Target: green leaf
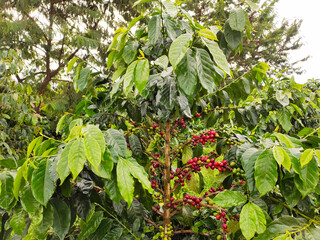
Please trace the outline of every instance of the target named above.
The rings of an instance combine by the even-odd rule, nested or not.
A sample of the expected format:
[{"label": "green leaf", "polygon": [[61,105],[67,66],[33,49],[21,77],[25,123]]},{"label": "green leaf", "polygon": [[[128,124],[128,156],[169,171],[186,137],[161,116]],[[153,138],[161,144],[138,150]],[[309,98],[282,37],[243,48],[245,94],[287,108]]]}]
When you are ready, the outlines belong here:
[{"label": "green leaf", "polygon": [[296,174],[294,178],[294,181],[296,186],[300,192],[303,198],[313,191],[317,185],[319,181],[319,173],[317,161],[316,161],[313,157],[312,160],[301,169],[301,176],[300,176]]},{"label": "green leaf", "polygon": [[12,175],[8,172],[3,172],[1,173],[0,174],[0,207],[4,209],[5,209],[9,208],[10,204],[13,200],[14,198],[13,189],[14,179]]},{"label": "green leaf", "polygon": [[263,152],[261,151],[257,151],[257,149],[253,148],[248,148],[244,153],[241,158],[242,165],[244,169],[245,172],[246,182],[248,186],[250,192],[253,192],[255,189],[254,169],[254,168],[256,160],[260,155]]},{"label": "green leaf", "polygon": [[89,135],[85,135],[87,136],[84,136],[84,145],[85,155],[89,163],[98,171],[99,166],[101,161],[101,150],[98,142],[94,138]]},{"label": "green leaf", "polygon": [[134,72],[134,82],[136,87],[140,93],[141,94],[147,83],[149,76],[149,63],[148,59],[144,59],[142,60],[138,60]]},{"label": "green leaf", "polygon": [[274,134],[277,138],[279,142],[284,143],[287,147],[288,148],[295,148],[295,146],[291,140],[285,135],[280,133],[275,132]]},{"label": "green leaf", "polygon": [[234,51],[241,45],[242,41],[242,33],[238,31],[232,30],[230,26],[228,20],[225,24],[224,28],[224,36],[229,48]]},{"label": "green leaf", "polygon": [[46,239],[46,236],[49,229],[52,225],[53,223],[54,213],[53,208],[51,204],[47,204],[49,205],[45,208],[43,208],[43,215],[41,223],[37,226],[36,225],[36,230],[35,228],[33,239]]},{"label": "green leaf", "polygon": [[119,204],[122,198],[121,194],[117,185],[117,181],[116,178],[118,177],[114,173],[111,179],[106,181],[104,187],[107,194],[110,198],[113,201],[117,202]]},{"label": "green leaf", "polygon": [[24,209],[28,214],[29,212],[29,217],[30,215],[33,222],[34,222],[34,218],[32,216],[38,215],[38,212],[41,207],[40,203],[35,199],[32,193],[31,186],[28,184],[26,184],[22,190],[20,197],[21,204]]},{"label": "green leaf", "polygon": [[127,165],[132,176],[134,177],[140,182],[144,189],[148,190],[150,192],[148,193],[153,193],[153,190],[152,190],[150,181],[148,179],[148,175],[142,166],[138,164],[136,160],[132,158],[125,159],[126,163],[127,161]]},{"label": "green leaf", "polygon": [[283,90],[279,90],[277,91],[276,92],[276,98],[279,103],[282,104],[283,107],[288,106],[290,102],[288,94],[284,91]]},{"label": "green leaf", "polygon": [[19,193],[21,186],[24,181],[23,174],[24,168],[22,167],[20,167],[17,172],[16,176],[14,180],[13,189],[13,193],[17,201],[18,199],[19,201]]},{"label": "green leaf", "polygon": [[253,203],[252,202],[252,206],[255,211],[256,217],[257,233],[259,234],[263,233],[266,229],[266,222],[267,224],[266,220],[265,215],[262,209],[257,205]]},{"label": "green leaf", "polygon": [[148,24],[148,37],[152,45],[155,45],[157,41],[161,35],[161,19],[160,15],[154,15],[156,16],[152,16]]},{"label": "green leaf", "polygon": [[190,108],[188,99],[183,95],[181,95],[177,97],[178,102],[180,107],[181,112],[187,117],[189,118],[193,117],[191,115],[191,110]]},{"label": "green leaf", "polygon": [[127,149],[127,144],[125,139],[123,133],[115,129],[108,129],[106,134],[106,144],[114,149],[117,154],[125,158]]},{"label": "green leaf", "polygon": [[199,36],[201,36],[211,40],[218,40],[216,34],[210,30],[208,29],[200,29],[202,30],[198,31]]},{"label": "green leaf", "polygon": [[170,39],[174,40],[178,37],[177,36],[181,35],[181,31],[177,26],[177,25],[176,21],[172,20],[169,16],[164,16],[164,23],[167,34]]},{"label": "green leaf", "polygon": [[256,185],[257,188],[260,193],[260,197],[264,195],[274,188],[277,181],[278,175],[277,168],[277,164],[273,156],[273,154],[271,150],[264,150],[257,159],[255,163],[255,173],[254,173]]},{"label": "green leaf", "polygon": [[245,10],[239,9],[235,9],[230,12],[229,19],[229,23],[232,30],[240,31],[240,32],[244,30],[246,25],[246,15],[244,11]]},{"label": "green leaf", "polygon": [[62,130],[65,125],[65,124],[67,117],[71,114],[69,113],[65,113],[59,120],[56,127],[56,134],[57,134]]},{"label": "green leaf", "polygon": [[54,215],[52,228],[59,238],[59,239],[63,240],[67,234],[69,230],[71,219],[71,214],[69,206],[63,200],[56,198],[51,201],[54,211]]},{"label": "green leaf", "polygon": [[166,55],[162,55],[162,56],[155,60],[155,64],[161,67],[165,70],[167,69],[169,61],[168,57]]},{"label": "green leaf", "polygon": [[88,136],[90,136],[96,140],[99,144],[102,155],[105,151],[106,142],[104,136],[102,132],[99,128],[98,126],[89,124],[87,125],[81,129],[82,132],[85,137]]},{"label": "green leaf", "polygon": [[246,2],[250,8],[254,11],[259,11],[259,5],[249,0],[245,0],[245,4]]},{"label": "green leaf", "polygon": [[300,158],[301,167],[303,167],[311,161],[313,157],[313,153],[314,153],[313,149],[306,149],[302,154]]},{"label": "green leaf", "polygon": [[197,82],[197,76],[196,61],[190,49],[178,65],[176,69],[177,79],[178,84],[180,89],[185,93],[187,97],[189,97],[193,95],[196,88]]},{"label": "green leaf", "polygon": [[72,58],[68,64],[67,69],[67,73],[69,73],[72,69],[75,63],[79,58],[77,57],[73,57],[75,58]]},{"label": "green leaf", "polygon": [[112,81],[116,81],[122,74],[126,69],[127,68],[119,68],[113,73],[112,77]]},{"label": "green leaf", "polygon": [[186,145],[183,149],[182,153],[182,157],[181,161],[182,159],[183,164],[187,164],[187,161],[193,157],[193,152],[191,147],[187,146]]},{"label": "green leaf", "polygon": [[105,152],[102,157],[101,162],[98,168],[98,171],[96,171],[93,167],[92,170],[97,176],[107,179],[111,179],[111,174],[113,167],[114,164],[112,156],[108,148],[105,151]]},{"label": "green leaf", "polygon": [[173,41],[170,47],[169,52],[169,60],[174,69],[175,69],[177,65],[178,65],[185,55],[188,49],[190,42],[192,39],[192,35],[187,33],[181,35]]},{"label": "green leaf", "polygon": [[239,192],[233,191],[224,191],[219,193],[218,193],[213,200],[215,205],[221,207],[227,207],[238,206],[244,204],[247,200],[247,199],[244,195]]},{"label": "green leaf", "polygon": [[84,166],[84,164],[86,160],[84,146],[83,139],[81,138],[77,138],[72,144],[69,151],[68,158],[68,165],[70,170],[73,175],[73,180],[77,179],[76,178],[82,170]]},{"label": "green leaf", "polygon": [[123,90],[126,95],[132,90],[133,84],[133,79],[135,68],[137,64],[137,61],[134,61],[129,65],[123,78]]},{"label": "green leaf", "polygon": [[307,128],[304,128],[300,131],[299,132],[297,135],[300,137],[302,137],[306,136],[314,131],[314,130],[315,129],[311,128],[305,127]]},{"label": "green leaf", "polygon": [[291,120],[291,116],[290,112],[286,109],[284,108],[280,108],[282,109],[278,110],[277,114],[277,118],[278,118],[280,124],[286,132],[290,131],[292,127]]},{"label": "green leaf", "polygon": [[13,213],[10,220],[10,225],[13,229],[14,233],[17,235],[22,235],[24,230],[26,226],[26,222],[25,213],[21,205],[16,205],[13,211]]},{"label": "green leaf", "polygon": [[68,164],[68,158],[70,149],[73,143],[73,141],[72,141],[68,143],[62,151],[58,160],[57,167],[57,172],[60,179],[60,185],[62,185],[65,180],[69,175],[70,174],[70,170]]},{"label": "green leaf", "polygon": [[121,157],[120,156],[117,166],[117,175],[118,181],[117,181],[120,192],[124,200],[128,203],[128,207],[130,207],[131,204],[133,199],[134,186],[134,182],[132,177],[130,173],[130,170],[127,163],[128,161],[125,159]]},{"label": "green leaf", "polygon": [[110,69],[113,64],[115,56],[116,56],[118,52],[117,51],[113,51],[108,54],[107,63],[107,69]]},{"label": "green leaf", "polygon": [[155,1],[156,0],[139,0],[135,2],[132,7],[136,7],[135,6],[143,3]]},{"label": "green leaf", "polygon": [[93,240],[99,240],[106,239],[105,237],[110,230],[112,226],[113,221],[111,219],[107,218],[106,218],[102,220],[99,226],[88,238],[88,239]]},{"label": "green leaf", "polygon": [[136,41],[128,41],[125,47],[124,46],[123,54],[122,56],[126,64],[130,64],[136,57],[137,53],[137,50],[139,46],[139,43]]},{"label": "green leaf", "polygon": [[216,88],[216,86],[214,82],[214,77],[215,73],[213,65],[214,65],[211,59],[209,54],[206,50],[197,48],[196,50],[197,70],[199,79],[202,86],[211,94]]},{"label": "green leaf", "polygon": [[86,87],[88,83],[88,81],[90,74],[91,70],[88,67],[83,69],[80,72],[79,79],[77,81],[78,90],[83,91]]},{"label": "green leaf", "polygon": [[219,47],[218,43],[217,43],[214,41],[201,37],[202,40],[209,50],[215,62],[220,69],[224,71],[224,73],[230,75],[231,73],[226,57],[223,52]]},{"label": "green leaf", "polygon": [[162,2],[166,9],[168,14],[173,18],[175,18],[177,16],[178,10],[177,6],[175,6],[175,4],[169,1],[164,0],[163,2],[162,0]]},{"label": "green leaf", "polygon": [[129,145],[132,152],[134,156],[139,156],[141,155],[143,150],[142,147],[141,143],[139,139],[135,134],[131,134],[128,139],[129,141]]},{"label": "green leaf", "polygon": [[299,191],[295,186],[293,178],[288,178],[286,179],[282,179],[282,181],[280,183],[280,189],[281,193],[289,207],[292,208],[298,204],[300,200],[301,196],[300,192]]},{"label": "green leaf", "polygon": [[286,170],[290,172],[291,164],[291,160],[289,156],[285,150],[281,147],[276,145],[273,148],[273,155],[276,161],[278,162],[279,166],[283,165],[286,169]]},{"label": "green leaf", "polygon": [[135,27],[135,24],[143,18],[143,15],[138,15],[140,16],[136,17],[130,21],[129,25],[128,26],[127,31],[129,31],[134,25]]},{"label": "green leaf", "polygon": [[33,195],[38,202],[45,206],[47,205],[47,204],[54,192],[56,187],[56,182],[58,178],[58,176],[56,170],[56,166],[57,162],[56,159],[49,158],[49,159],[44,160],[38,165],[38,169],[35,169],[32,174],[31,182],[31,186]]},{"label": "green leaf", "polygon": [[256,231],[257,231],[257,220],[254,207],[253,208],[253,203],[249,202],[242,208],[240,215],[239,224],[240,222],[240,228],[242,233],[246,239],[250,239],[254,236]]},{"label": "green leaf", "polygon": [[34,153],[37,148],[41,143],[43,139],[43,137],[41,136],[39,137],[38,137],[33,140],[32,141],[28,146],[27,151],[27,156],[28,158],[33,150]]}]

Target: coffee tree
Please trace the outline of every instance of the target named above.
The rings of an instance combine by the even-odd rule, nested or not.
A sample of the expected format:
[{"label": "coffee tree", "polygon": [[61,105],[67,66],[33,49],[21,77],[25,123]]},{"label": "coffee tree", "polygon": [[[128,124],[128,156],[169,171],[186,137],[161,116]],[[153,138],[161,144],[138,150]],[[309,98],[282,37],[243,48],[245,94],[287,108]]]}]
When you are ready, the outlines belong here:
[{"label": "coffee tree", "polygon": [[318,156],[319,140],[318,136],[319,93],[310,86],[306,88],[282,76],[275,80],[267,77],[268,65],[261,63],[239,78],[234,79],[226,58],[219,46],[225,34],[230,34],[229,39],[234,38],[238,48],[241,44],[237,38],[250,28],[246,12],[240,9],[234,10],[222,29],[201,25],[177,4],[163,0],[150,16],[134,18],[127,27],[118,29],[108,51],[107,66],[114,72],[111,79],[104,79],[78,59],[71,60],[68,67],[69,73],[73,68],[74,86],[77,91],[85,91],[84,98],[78,105],[74,113],[66,113],[59,121],[56,127],[57,137],[48,136],[43,132],[29,144],[26,156],[16,167],[6,168],[0,173],[2,220],[1,237],[5,239],[15,238],[34,239],[239,239],[316,239],[319,234],[319,177]]}]

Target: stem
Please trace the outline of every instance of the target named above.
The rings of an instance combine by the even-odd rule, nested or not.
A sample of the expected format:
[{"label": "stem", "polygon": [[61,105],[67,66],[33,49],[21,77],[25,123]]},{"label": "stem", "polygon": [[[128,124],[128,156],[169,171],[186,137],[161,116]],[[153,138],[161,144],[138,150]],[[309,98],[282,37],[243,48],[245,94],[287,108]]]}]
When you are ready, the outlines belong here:
[{"label": "stem", "polygon": [[169,201],[171,193],[170,178],[171,161],[170,160],[170,148],[171,132],[171,128],[169,120],[166,124],[165,135],[165,157],[164,178],[164,203],[165,201],[164,208],[163,218],[164,228],[164,237],[168,238],[168,226],[171,222],[170,209],[168,206]]}]

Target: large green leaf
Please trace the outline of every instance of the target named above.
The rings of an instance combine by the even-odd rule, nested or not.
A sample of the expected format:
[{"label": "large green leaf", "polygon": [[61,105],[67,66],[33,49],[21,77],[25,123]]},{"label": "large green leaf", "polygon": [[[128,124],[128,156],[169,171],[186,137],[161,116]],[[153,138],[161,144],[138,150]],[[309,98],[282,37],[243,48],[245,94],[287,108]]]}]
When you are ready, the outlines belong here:
[{"label": "large green leaf", "polygon": [[289,156],[285,150],[281,147],[276,145],[273,148],[273,155],[275,159],[279,165],[279,166],[283,165],[287,170],[288,171],[290,172],[291,164],[291,160]]},{"label": "large green leaf", "polygon": [[229,21],[227,21],[224,28],[225,28],[224,32],[224,36],[229,48],[234,51],[241,45],[242,41],[242,33],[238,31],[232,30],[228,22]]},{"label": "large green leaf", "polygon": [[143,150],[142,147],[141,143],[139,139],[135,134],[131,134],[129,137],[129,145],[131,150],[133,154],[133,156],[139,156],[141,155]]},{"label": "large green leaf", "polygon": [[251,239],[255,234],[257,230],[257,221],[254,206],[253,208],[253,203],[249,202],[242,208],[239,221],[242,234],[243,234],[246,239]]},{"label": "large green leaf", "polygon": [[53,229],[59,238],[59,239],[63,240],[67,234],[69,230],[71,219],[71,214],[69,206],[63,200],[56,198],[51,201],[54,211],[53,226],[52,224]]},{"label": "large green leaf", "polygon": [[99,144],[102,155],[105,151],[105,148],[106,144],[104,136],[102,132],[99,128],[98,126],[89,124],[87,125],[81,129],[81,133],[82,132],[84,136],[90,136],[96,140]]},{"label": "large green leaf", "polygon": [[121,157],[120,156],[117,166],[117,176],[118,180],[117,183],[121,194],[123,198],[128,204],[128,206],[130,206],[132,202],[133,198],[134,186],[134,181],[130,173],[130,171],[127,160]]},{"label": "large green leaf", "polygon": [[288,136],[280,133],[275,132],[274,134],[277,138],[279,142],[284,143],[287,147],[288,148],[295,148],[295,146],[291,140],[287,137]]},{"label": "large green leaf", "polygon": [[45,206],[47,205],[47,204],[54,192],[56,187],[56,182],[58,178],[58,175],[56,171],[56,166],[57,162],[56,159],[50,158],[48,159],[42,160],[38,166],[37,165],[38,168],[33,171],[31,181],[31,186],[33,195],[38,202]]},{"label": "large green leaf", "polygon": [[134,71],[137,64],[137,61],[134,61],[129,65],[123,78],[123,90],[126,95],[132,90],[133,85],[133,81]]},{"label": "large green leaf", "polygon": [[68,165],[70,170],[73,175],[73,180],[77,179],[76,178],[83,169],[85,161],[86,161],[84,146],[83,139],[81,138],[77,138],[73,143],[70,148],[68,156]]},{"label": "large green leaf", "polygon": [[115,152],[119,155],[123,157],[125,157],[126,156],[127,146],[126,140],[125,140],[123,132],[118,131],[120,130],[112,129],[108,129],[106,133],[106,144],[114,149]]},{"label": "large green leaf", "polygon": [[282,179],[282,181],[280,183],[280,189],[281,193],[285,199],[286,202],[290,208],[292,208],[297,205],[301,197],[301,195],[299,191],[295,186],[293,178],[285,178],[287,179]]},{"label": "large green leaf", "polygon": [[24,230],[26,226],[26,220],[25,215],[26,215],[21,205],[16,205],[13,211],[13,213],[10,220],[10,225],[13,229],[14,233],[18,235],[22,235]]},{"label": "large green leaf", "polygon": [[142,166],[138,164],[136,160],[132,158],[125,159],[126,163],[127,161],[127,165],[132,176],[134,177],[140,182],[144,189],[148,190],[150,192],[148,193],[153,193],[153,190],[152,190],[150,181],[148,179],[148,175]]},{"label": "large green leaf", "polygon": [[37,148],[41,143],[43,139],[43,137],[41,136],[39,137],[38,137],[33,140],[32,141],[28,146],[27,151],[27,156],[28,158],[33,150],[34,153]]},{"label": "large green leaf", "polygon": [[154,15],[156,16],[152,16],[148,24],[148,36],[150,41],[152,45],[155,45],[157,41],[161,35],[161,16],[159,15]]},{"label": "large green leaf", "polygon": [[274,188],[277,181],[278,175],[277,168],[277,164],[274,158],[272,150],[264,150],[257,159],[255,163],[255,172],[254,174],[255,178],[256,186],[262,197],[264,195]]},{"label": "large green leaf", "polygon": [[101,162],[98,168],[98,171],[93,168],[90,169],[98,176],[107,179],[111,179],[111,173],[113,168],[114,162],[113,163],[113,158],[108,148],[106,148],[105,152],[102,157]]},{"label": "large green leaf", "polygon": [[278,120],[283,129],[287,132],[291,130],[292,126],[291,121],[291,115],[289,111],[285,108],[282,108],[278,110],[277,115]]},{"label": "large green leaf", "polygon": [[229,19],[229,23],[232,30],[240,31],[240,32],[244,30],[246,25],[246,13],[241,9],[235,9],[230,12]]},{"label": "large green leaf", "polygon": [[68,157],[70,149],[73,143],[73,141],[72,141],[68,143],[62,151],[58,160],[57,167],[57,172],[60,179],[60,185],[62,185],[65,179],[69,176],[70,172],[70,170],[68,164]]},{"label": "large green leaf", "polygon": [[183,95],[182,94],[177,98],[180,108],[181,112],[186,116],[189,118],[193,117],[191,115],[191,110],[190,108],[188,99]]},{"label": "large green leaf", "polygon": [[301,167],[303,167],[311,161],[313,157],[313,149],[306,149],[302,154],[300,158]]},{"label": "large green leaf", "polygon": [[99,240],[106,239],[105,236],[110,230],[112,226],[113,221],[109,218],[106,218],[102,220],[99,226],[88,238],[88,239],[93,240]]},{"label": "large green leaf", "polygon": [[255,188],[254,169],[255,164],[256,160],[260,155],[263,152],[258,150],[254,148],[248,148],[244,153],[241,158],[242,165],[245,171],[246,183],[248,187],[250,192],[253,192]]},{"label": "large green leaf", "polygon": [[96,230],[99,226],[103,218],[103,212],[101,211],[96,211],[98,212],[94,212],[94,213],[85,226],[82,228],[80,233],[78,237],[78,240],[86,239],[89,235],[96,231]]},{"label": "large green leaf", "polygon": [[177,6],[173,3],[169,1],[162,1],[162,2],[166,9],[169,15],[173,18],[175,18],[177,16],[178,10]]},{"label": "large green leaf", "polygon": [[124,50],[122,56],[126,64],[130,64],[136,57],[137,53],[137,51],[139,44],[137,41],[129,41],[124,48]]},{"label": "large green leaf", "polygon": [[213,77],[214,77],[215,73],[213,65],[214,65],[211,59],[209,54],[206,50],[198,48],[197,48],[196,52],[197,68],[198,76],[201,84],[208,92],[209,93],[213,93],[213,92],[216,88]]},{"label": "large green leaf", "polygon": [[170,47],[169,52],[169,60],[174,69],[180,62],[182,60],[188,49],[190,41],[192,40],[192,35],[187,33],[181,35],[173,41]]},{"label": "large green leaf", "polygon": [[77,81],[77,85],[79,90],[82,91],[85,89],[88,83],[89,75],[90,77],[90,68],[87,67],[87,68],[82,69],[80,72],[79,79]]},{"label": "large green leaf", "polygon": [[183,92],[189,97],[193,95],[196,88],[197,82],[197,76],[196,61],[190,49],[178,65],[176,69],[177,79],[179,87],[182,91]]},{"label": "large green leaf", "polygon": [[34,237],[30,239],[46,239],[46,236],[50,227],[51,227],[53,223],[54,213],[53,208],[51,204],[48,204],[46,208],[43,209],[43,215],[41,223],[38,225],[37,225],[35,230],[33,233]]},{"label": "large green leaf", "polygon": [[219,47],[218,43],[212,40],[207,39],[203,37],[201,37],[202,40],[209,50],[214,60],[218,67],[222,69],[226,74],[230,75],[231,73],[226,57],[223,52]]},{"label": "large green leaf", "polygon": [[36,215],[41,207],[40,203],[35,199],[32,193],[31,186],[28,184],[26,184],[22,190],[20,197],[21,204],[25,211],[28,212],[29,216],[31,216],[31,219],[34,221],[34,220],[32,217]]},{"label": "large green leaf", "polygon": [[84,136],[84,145],[85,155],[89,163],[98,171],[99,166],[101,161],[101,150],[98,142],[92,137],[88,135]]},{"label": "large green leaf", "polygon": [[67,69],[67,73],[69,73],[72,69],[75,63],[79,58],[80,57],[76,57],[72,58],[68,64]]},{"label": "large green leaf", "polygon": [[294,181],[296,186],[300,192],[303,198],[313,191],[317,185],[319,181],[319,173],[317,161],[313,157],[312,160],[301,169],[301,174],[300,178],[299,175],[295,174]]},{"label": "large green leaf", "polygon": [[253,208],[255,211],[257,222],[256,221],[257,227],[257,233],[259,234],[263,233],[266,229],[266,222],[267,224],[266,220],[265,215],[262,209],[256,204],[252,203]]},{"label": "large green leaf", "polygon": [[106,180],[104,187],[107,194],[110,198],[112,200],[118,203],[120,203],[120,201],[122,197],[117,184],[117,178],[116,174],[113,174],[112,178],[110,180]]},{"label": "large green leaf", "polygon": [[134,72],[134,82],[136,87],[140,93],[141,94],[147,83],[149,76],[149,63],[148,59],[144,59],[142,60],[138,60]]},{"label": "large green leaf", "polygon": [[247,199],[244,195],[239,192],[233,191],[224,191],[217,194],[214,199],[214,203],[216,206],[223,207],[227,207],[238,206],[244,204],[247,200]]},{"label": "large green leaf", "polygon": [[19,193],[21,186],[24,182],[23,174],[24,168],[22,167],[20,167],[17,172],[16,176],[14,180],[13,189],[13,193],[17,201],[18,199],[19,201]]}]

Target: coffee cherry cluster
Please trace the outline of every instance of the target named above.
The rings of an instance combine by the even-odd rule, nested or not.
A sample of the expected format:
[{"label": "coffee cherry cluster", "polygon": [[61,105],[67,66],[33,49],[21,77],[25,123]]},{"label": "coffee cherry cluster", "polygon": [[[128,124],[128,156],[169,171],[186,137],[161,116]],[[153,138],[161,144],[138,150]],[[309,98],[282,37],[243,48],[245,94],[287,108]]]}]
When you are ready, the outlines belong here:
[{"label": "coffee cherry cluster", "polygon": [[154,188],[159,187],[159,183],[155,180],[151,180],[150,183],[151,181],[151,187]]},{"label": "coffee cherry cluster", "polygon": [[200,171],[202,166],[203,166],[207,167],[205,168],[218,169],[219,172],[224,172],[227,170],[228,164],[226,160],[224,160],[220,163],[215,161],[215,159],[211,158],[211,159],[207,156],[203,156],[199,157],[194,157],[193,159],[189,159],[187,162],[190,166],[193,172]]},{"label": "coffee cherry cluster", "polygon": [[168,230],[167,232],[167,236],[169,237],[164,237],[164,230],[163,226],[161,226],[159,227],[160,233],[160,237],[164,240],[171,240],[171,236],[172,234],[173,228],[171,224],[171,223],[167,225]]},{"label": "coffee cherry cluster", "polygon": [[199,211],[201,207],[202,207],[200,203],[202,202],[203,198],[204,197],[199,197],[199,198],[196,196],[191,196],[188,194],[186,194],[183,199],[183,203],[186,204],[190,205],[191,206],[195,206]]},{"label": "coffee cherry cluster", "polygon": [[222,227],[225,231],[228,227],[227,224],[226,224],[228,220],[226,216],[226,213],[225,212],[221,212],[221,213],[216,215],[216,219],[221,221],[222,225]]},{"label": "coffee cherry cluster", "polygon": [[176,200],[172,197],[171,196],[170,201],[167,205],[168,208],[173,208],[175,211],[180,205],[180,204],[173,201]]},{"label": "coffee cherry cluster", "polygon": [[192,142],[193,146],[195,146],[200,143],[203,145],[205,145],[208,141],[214,143],[215,143],[215,138],[219,136],[217,132],[215,131],[210,130],[200,135],[193,135],[192,138]]},{"label": "coffee cherry cluster", "polygon": [[[180,170],[180,168],[177,168],[175,172],[171,170],[171,172],[170,179],[174,179],[174,182],[177,183],[181,183],[182,186],[185,186],[185,181],[184,183],[185,176],[187,180],[190,180],[191,178],[191,176],[188,169]],[[177,177],[176,178],[176,179],[173,178]]]},{"label": "coffee cherry cluster", "polygon": [[178,124],[181,128],[185,128],[186,127],[185,122],[185,120],[183,119],[175,119],[174,123]]}]

